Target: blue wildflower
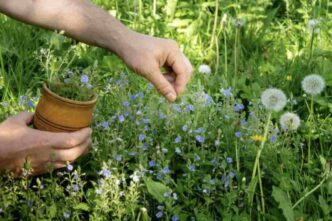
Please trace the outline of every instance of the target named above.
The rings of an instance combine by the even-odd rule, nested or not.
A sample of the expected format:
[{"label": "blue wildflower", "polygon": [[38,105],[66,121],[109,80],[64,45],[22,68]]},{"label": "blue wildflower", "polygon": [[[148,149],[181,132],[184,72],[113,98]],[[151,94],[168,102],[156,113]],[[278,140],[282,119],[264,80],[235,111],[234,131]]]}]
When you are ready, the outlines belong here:
[{"label": "blue wildflower", "polygon": [[168,197],[172,194],[168,191],[167,191],[164,193],[164,197]]},{"label": "blue wildflower", "polygon": [[102,190],[101,189],[97,189],[96,192],[97,196],[98,195],[102,194]]},{"label": "blue wildflower", "polygon": [[122,160],[122,156],[120,155],[116,155],[115,158],[116,161],[121,161]]},{"label": "blue wildflower", "polygon": [[122,123],[125,119],[123,115],[119,115],[118,118],[119,122]]},{"label": "blue wildflower", "polygon": [[149,131],[150,129],[151,128],[147,125],[145,125],[144,128],[145,131]]},{"label": "blue wildflower", "polygon": [[158,211],[160,212],[156,213],[156,216],[159,220],[163,215],[163,211]]},{"label": "blue wildflower", "polygon": [[230,164],[234,161],[233,160],[231,157],[227,157],[226,160],[227,163]]},{"label": "blue wildflower", "polygon": [[30,100],[28,100],[27,103],[28,108],[34,108],[34,103]]},{"label": "blue wildflower", "polygon": [[199,128],[193,132],[197,133],[201,133],[205,131],[206,129],[202,127],[200,128]]},{"label": "blue wildflower", "polygon": [[175,139],[174,143],[180,143],[182,139],[181,136],[177,136]]},{"label": "blue wildflower", "polygon": [[242,132],[238,131],[236,133],[235,131],[235,136],[239,138],[241,137],[241,133]]},{"label": "blue wildflower", "polygon": [[168,174],[170,171],[168,167],[164,167],[162,170],[162,171],[164,174]]},{"label": "blue wildflower", "polygon": [[234,178],[236,176],[234,172],[230,172],[229,175],[229,177]]},{"label": "blue wildflower", "polygon": [[246,124],[247,123],[245,119],[241,119],[241,125],[243,128]]},{"label": "blue wildflower", "polygon": [[190,165],[189,164],[188,169],[193,172],[197,170],[196,169],[195,165]]},{"label": "blue wildflower", "polygon": [[143,123],[147,124],[150,123],[150,119],[146,118],[144,118],[143,121]]},{"label": "blue wildflower", "polygon": [[277,137],[276,136],[272,136],[270,139],[271,142],[276,142],[277,141]]},{"label": "blue wildflower", "polygon": [[159,111],[159,119],[164,119],[165,117],[163,112],[161,111]]},{"label": "blue wildflower", "polygon": [[243,110],[244,109],[244,105],[242,104],[235,104],[234,108],[233,108],[235,112],[239,112]]},{"label": "blue wildflower", "polygon": [[224,97],[228,98],[233,96],[231,90],[233,89],[229,88],[227,89],[221,89],[222,94],[223,92]]},{"label": "blue wildflower", "polygon": [[190,104],[191,105],[187,105],[185,108],[186,113],[187,112],[196,110],[195,109],[194,106]]},{"label": "blue wildflower", "polygon": [[79,188],[77,184],[73,184],[72,187],[73,190],[77,192],[79,191]]},{"label": "blue wildflower", "polygon": [[102,122],[101,126],[102,126],[104,130],[105,128],[105,130],[109,128],[109,123],[107,121],[103,121],[105,122]]},{"label": "blue wildflower", "polygon": [[130,105],[131,104],[127,101],[123,102],[123,104],[124,107],[129,107]]},{"label": "blue wildflower", "polygon": [[205,138],[199,135],[196,135],[195,137],[198,142],[200,143],[204,143],[205,139]]},{"label": "blue wildflower", "polygon": [[225,175],[223,175],[221,179],[222,184],[224,184],[224,187],[228,187],[229,185],[229,177]]},{"label": "blue wildflower", "polygon": [[33,202],[32,201],[28,201],[27,204],[30,208],[31,207],[33,206]]},{"label": "blue wildflower", "polygon": [[176,215],[173,215],[171,219],[173,220],[171,221],[179,221],[179,219],[178,215],[174,214]]},{"label": "blue wildflower", "polygon": [[177,193],[173,193],[172,196],[173,194],[173,199],[176,200],[178,199]]},{"label": "blue wildflower", "polygon": [[87,84],[89,81],[89,77],[88,76],[84,74],[85,75],[81,75],[80,81],[82,82],[80,83]]},{"label": "blue wildflower", "polygon": [[156,162],[154,160],[150,160],[152,161],[149,161],[149,166],[152,167],[156,166]]},{"label": "blue wildflower", "polygon": [[143,98],[144,95],[143,92],[139,92],[136,96],[136,97],[141,98]]},{"label": "blue wildflower", "polygon": [[145,134],[139,134],[139,141],[141,141],[145,140]]},{"label": "blue wildflower", "polygon": [[129,100],[135,100],[136,96],[134,94],[130,94],[129,98],[131,99]]},{"label": "blue wildflower", "polygon": [[105,178],[109,178],[111,174],[111,171],[107,169],[105,169],[101,171],[100,170],[99,175],[103,175]]},{"label": "blue wildflower", "polygon": [[185,133],[188,129],[188,125],[185,124],[182,128],[182,129]]},{"label": "blue wildflower", "polygon": [[25,96],[20,96],[19,105],[22,106],[24,105],[27,100],[27,97]]},{"label": "blue wildflower", "polygon": [[72,171],[74,167],[70,164],[67,165],[67,170],[70,171]]},{"label": "blue wildflower", "polygon": [[69,212],[71,211],[65,211],[63,214],[64,218],[67,219],[69,218],[71,213]]}]

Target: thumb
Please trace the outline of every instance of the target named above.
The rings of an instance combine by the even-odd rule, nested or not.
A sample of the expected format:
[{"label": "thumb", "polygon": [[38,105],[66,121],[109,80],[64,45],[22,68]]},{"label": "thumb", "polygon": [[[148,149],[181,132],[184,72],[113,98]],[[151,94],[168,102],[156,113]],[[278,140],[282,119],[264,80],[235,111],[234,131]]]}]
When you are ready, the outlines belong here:
[{"label": "thumb", "polygon": [[175,101],[176,97],[176,93],[175,90],[171,84],[167,79],[161,72],[162,71],[158,70],[157,71],[153,73],[146,76],[147,80],[148,80],[156,87],[160,94],[162,94],[167,100],[172,102]]},{"label": "thumb", "polygon": [[30,112],[22,112],[18,114],[17,115],[12,117],[12,119],[21,124],[28,125],[32,122],[34,114]]}]

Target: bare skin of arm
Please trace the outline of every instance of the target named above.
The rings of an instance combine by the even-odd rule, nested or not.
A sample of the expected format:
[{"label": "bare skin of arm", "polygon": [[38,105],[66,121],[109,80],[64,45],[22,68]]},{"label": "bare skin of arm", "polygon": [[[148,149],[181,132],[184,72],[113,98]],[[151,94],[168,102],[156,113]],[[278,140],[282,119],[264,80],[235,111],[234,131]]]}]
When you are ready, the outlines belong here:
[{"label": "bare skin of arm", "polygon": [[[131,69],[151,82],[161,94],[169,101],[174,101],[184,90],[191,77],[192,67],[189,61],[180,50],[176,42],[172,40],[153,37],[135,32],[129,29],[105,11],[86,0],[0,0],[0,12],[20,21],[52,30],[64,31],[65,35],[85,43],[107,49],[117,54]],[[26,159],[30,160],[34,175],[47,172],[47,165],[51,164],[55,168],[64,167],[68,161],[72,162],[87,150],[91,142],[91,129],[87,128],[73,133],[53,133],[40,131],[27,127],[34,116],[30,113],[21,113],[8,119],[0,124],[0,172],[9,171],[19,174]],[[160,67],[164,67],[170,71],[161,74]]]}]

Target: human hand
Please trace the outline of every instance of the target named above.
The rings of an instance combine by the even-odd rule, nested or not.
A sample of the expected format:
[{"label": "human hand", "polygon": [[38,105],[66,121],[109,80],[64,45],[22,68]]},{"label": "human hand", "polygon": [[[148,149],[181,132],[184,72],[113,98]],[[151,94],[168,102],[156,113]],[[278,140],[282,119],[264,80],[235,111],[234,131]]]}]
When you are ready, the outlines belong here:
[{"label": "human hand", "polygon": [[0,173],[7,171],[12,171],[16,177],[21,173],[25,161],[28,160],[32,169],[32,175],[38,175],[46,172],[51,168],[58,168],[65,167],[67,162],[71,162],[76,160],[80,156],[87,151],[91,143],[91,128],[85,128],[79,131],[70,133],[55,133],[36,130],[27,126],[32,122],[33,117],[33,113],[23,112],[9,118],[0,124]]},{"label": "human hand", "polygon": [[[129,31],[123,43],[119,44],[119,48],[115,51],[124,61],[127,65],[137,73],[141,75],[151,82],[163,96],[165,96],[167,100],[172,101],[185,90],[186,85],[190,79],[193,69],[190,62],[180,50],[176,42],[172,40],[152,37],[131,31]],[[166,67],[167,73],[162,74],[160,70],[161,67]]]}]

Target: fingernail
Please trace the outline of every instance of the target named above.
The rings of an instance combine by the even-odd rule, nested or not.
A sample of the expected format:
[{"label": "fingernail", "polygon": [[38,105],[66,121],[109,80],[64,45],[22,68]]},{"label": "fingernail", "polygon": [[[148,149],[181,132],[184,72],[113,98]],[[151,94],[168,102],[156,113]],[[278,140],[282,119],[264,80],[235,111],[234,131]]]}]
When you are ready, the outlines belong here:
[{"label": "fingernail", "polygon": [[169,93],[165,95],[167,96],[164,96],[168,99],[166,100],[173,101],[176,99],[176,95],[172,92]]}]

